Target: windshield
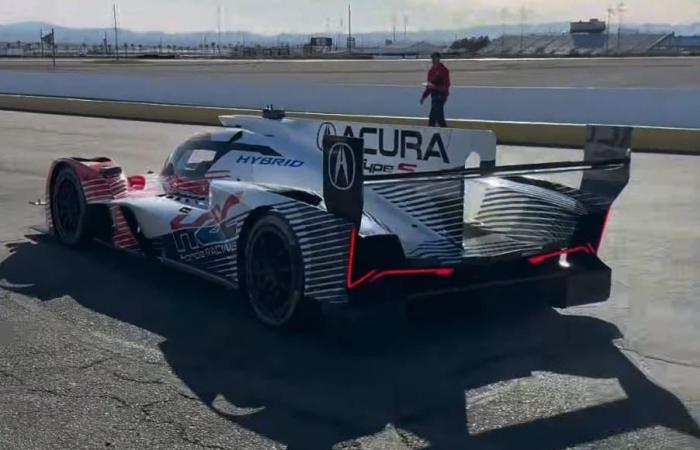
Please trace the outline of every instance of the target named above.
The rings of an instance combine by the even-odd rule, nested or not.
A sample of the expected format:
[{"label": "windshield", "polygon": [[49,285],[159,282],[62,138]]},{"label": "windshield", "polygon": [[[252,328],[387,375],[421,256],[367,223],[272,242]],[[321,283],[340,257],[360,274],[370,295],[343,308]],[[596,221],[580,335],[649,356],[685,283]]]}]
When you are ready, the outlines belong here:
[{"label": "windshield", "polygon": [[176,148],[168,158],[165,163],[161,174],[167,176],[175,176],[196,179],[204,178],[206,174],[214,163],[222,156],[230,150],[228,146],[218,142],[212,141],[210,135],[199,135],[190,139]]}]

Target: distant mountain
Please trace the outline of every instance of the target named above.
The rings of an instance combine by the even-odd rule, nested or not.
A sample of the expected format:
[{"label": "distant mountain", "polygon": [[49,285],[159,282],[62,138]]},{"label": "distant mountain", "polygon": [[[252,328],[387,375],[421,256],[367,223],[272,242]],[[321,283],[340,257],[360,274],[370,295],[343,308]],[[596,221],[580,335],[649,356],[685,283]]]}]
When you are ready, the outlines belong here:
[{"label": "distant mountain", "polygon": [[[109,42],[113,40],[114,30],[110,28],[70,28],[39,22],[24,22],[11,24],[0,24],[0,42],[38,42],[41,29],[46,34],[53,26],[55,30],[57,43],[98,45],[106,35]],[[194,46],[204,43],[211,43],[219,39],[216,32],[210,31],[177,33],[173,34],[156,31],[146,32],[138,32],[125,29],[119,29],[119,39],[122,43],[150,45],[156,45],[162,42],[165,45]],[[485,35],[496,37],[502,34],[518,34],[522,31],[519,25],[509,24],[504,26],[498,25],[475,26],[458,29],[415,31],[408,32],[406,38],[411,41],[426,41],[438,44],[446,44],[460,38]],[[231,43],[271,45],[279,43],[294,45],[308,42],[310,36],[327,36],[328,33],[289,34],[284,32],[274,36],[239,31],[221,33],[221,43]],[[674,32],[681,35],[700,34],[700,23],[682,25],[656,24],[630,24],[624,27],[624,32]],[[560,33],[568,31],[569,22],[552,22],[546,23],[531,24],[524,27],[524,33]],[[359,33],[355,35],[358,46],[371,46],[381,44],[392,37],[391,31],[379,32]],[[344,42],[345,34],[329,36]],[[404,40],[403,33],[397,33],[397,40]]]}]

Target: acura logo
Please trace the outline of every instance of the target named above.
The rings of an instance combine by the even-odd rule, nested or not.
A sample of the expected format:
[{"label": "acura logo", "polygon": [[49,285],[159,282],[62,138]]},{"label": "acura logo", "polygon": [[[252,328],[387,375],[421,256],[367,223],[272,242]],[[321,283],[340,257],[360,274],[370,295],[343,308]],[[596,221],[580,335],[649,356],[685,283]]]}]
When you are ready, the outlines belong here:
[{"label": "acura logo", "polygon": [[344,143],[337,143],[331,147],[328,156],[328,168],[329,180],[332,186],[337,189],[342,191],[350,189],[354,185],[356,171],[354,154],[352,148],[348,145]]},{"label": "acura logo", "polygon": [[330,122],[325,122],[321,124],[317,133],[317,146],[319,150],[323,151],[323,141],[326,136],[336,136],[337,132],[334,124]]}]

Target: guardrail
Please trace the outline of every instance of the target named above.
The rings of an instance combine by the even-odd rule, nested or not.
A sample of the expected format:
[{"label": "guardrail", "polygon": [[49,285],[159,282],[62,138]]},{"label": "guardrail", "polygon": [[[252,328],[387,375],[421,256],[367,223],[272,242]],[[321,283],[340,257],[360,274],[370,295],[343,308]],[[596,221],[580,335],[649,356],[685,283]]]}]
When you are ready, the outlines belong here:
[{"label": "guardrail", "polygon": [[[0,109],[85,116],[188,124],[219,125],[218,116],[226,114],[258,115],[261,111],[250,109],[210,107],[135,102],[20,95],[0,94]],[[489,121],[456,119],[449,119],[450,126],[454,128],[467,129],[486,129],[495,131],[499,144],[562,147],[581,147],[585,141],[585,125],[569,124]],[[700,154],[700,129],[645,127],[636,127],[632,145],[633,151],[690,154]],[[400,125],[425,125],[428,119],[415,117],[371,116],[330,114],[299,112],[287,112],[289,118],[385,123]]]}]

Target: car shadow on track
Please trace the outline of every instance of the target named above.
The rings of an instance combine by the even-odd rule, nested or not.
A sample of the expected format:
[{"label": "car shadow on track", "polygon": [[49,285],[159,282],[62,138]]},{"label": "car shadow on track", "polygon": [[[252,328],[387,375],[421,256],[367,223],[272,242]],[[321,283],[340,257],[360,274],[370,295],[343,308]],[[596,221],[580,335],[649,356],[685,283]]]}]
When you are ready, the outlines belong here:
[{"label": "car shadow on track", "polygon": [[[323,328],[308,333],[284,334],[266,329],[255,321],[232,292],[150,262],[96,247],[81,253],[64,248],[46,236],[32,235],[25,241],[10,245],[10,255],[0,263],[0,277],[16,287],[8,289],[46,301],[68,295],[85,308],[158,334],[166,339],[159,345],[172,370],[209,408],[240,426],[295,449],[327,449],[351,440],[381,432],[388,423],[425,441],[435,449],[484,448],[558,449],[658,425],[700,438],[699,428],[677,397],[649,381],[612,343],[621,336],[616,326],[596,318],[563,315],[551,309],[470,301],[469,311],[448,302],[414,310],[427,319],[418,322],[405,320],[398,314],[379,311],[357,315],[332,314]],[[617,379],[628,398],[520,423],[516,421],[475,434],[469,424],[485,418],[472,417],[465,403],[465,391],[530,376],[534,370],[598,379]],[[217,405],[221,398],[241,409],[228,410]],[[502,413],[523,400],[514,395]]]}]

